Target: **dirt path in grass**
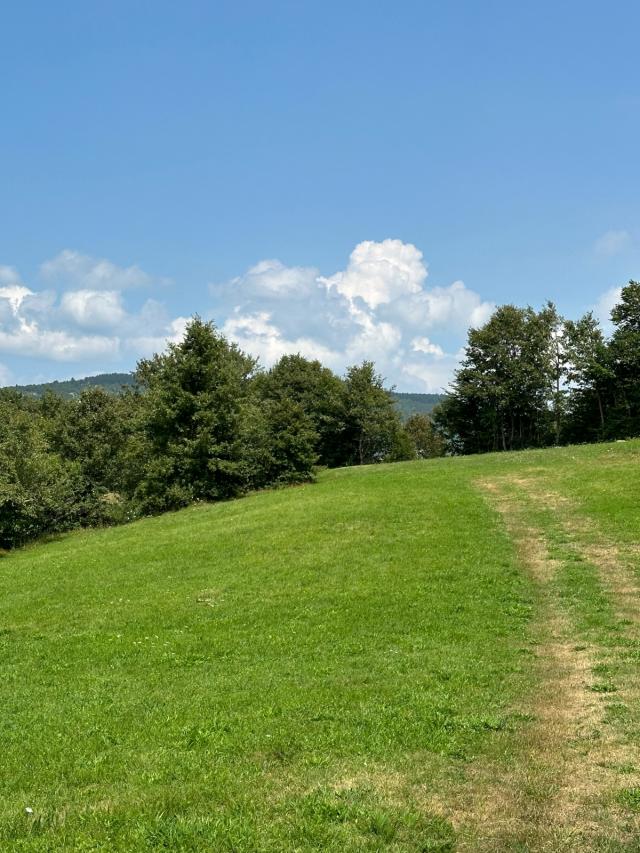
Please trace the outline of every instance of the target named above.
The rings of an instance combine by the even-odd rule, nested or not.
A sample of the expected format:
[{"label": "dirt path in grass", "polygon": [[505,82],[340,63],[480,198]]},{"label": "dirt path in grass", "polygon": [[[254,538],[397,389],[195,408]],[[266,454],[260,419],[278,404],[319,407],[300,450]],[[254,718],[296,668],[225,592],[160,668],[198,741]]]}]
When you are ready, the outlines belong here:
[{"label": "dirt path in grass", "polygon": [[556,521],[567,536],[569,546],[577,553],[598,569],[600,579],[619,618],[627,622],[636,633],[640,628],[640,585],[633,567],[633,560],[638,557],[638,546],[629,545],[625,548],[606,535],[592,520],[584,517],[575,502],[552,490],[539,479],[532,477],[512,477],[509,481],[523,491],[539,509],[553,512]]},{"label": "dirt path in grass", "polygon": [[[594,691],[593,669],[602,659],[601,648],[578,638],[553,582],[561,562],[551,559],[544,529],[531,523],[530,503],[550,509],[566,531],[570,543],[602,576],[603,585],[615,608],[633,631],[640,623],[640,610],[633,573],[616,544],[604,540],[561,495],[553,494],[531,479],[506,478],[478,483],[490,504],[498,511],[537,590],[539,619],[534,629],[539,688],[521,710],[533,718],[533,723],[524,726],[520,742],[510,761],[486,762],[470,771],[466,790],[447,814],[459,830],[461,850],[507,851],[573,851],[635,848],[626,846],[640,840],[640,827],[614,803],[617,789],[640,785],[640,757],[607,721],[607,696]],[[619,766],[635,765],[621,783]],[[628,685],[630,693],[638,696],[637,685]]]}]

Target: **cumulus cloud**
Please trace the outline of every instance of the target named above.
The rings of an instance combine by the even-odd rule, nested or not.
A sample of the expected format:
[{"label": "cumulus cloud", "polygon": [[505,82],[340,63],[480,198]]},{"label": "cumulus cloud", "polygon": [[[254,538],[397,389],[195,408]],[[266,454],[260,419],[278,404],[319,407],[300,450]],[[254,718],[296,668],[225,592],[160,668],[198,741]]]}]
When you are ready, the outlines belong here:
[{"label": "cumulus cloud", "polygon": [[313,267],[287,267],[277,259],[269,259],[260,262],[252,267],[242,276],[232,279],[228,286],[233,289],[258,296],[289,298],[294,295],[298,296],[310,292],[313,288],[319,272]]},{"label": "cumulus cloud", "polygon": [[43,328],[38,319],[42,302],[36,293],[20,284],[11,284],[0,289],[0,352],[23,356],[48,358],[59,361],[71,361],[98,355],[111,354],[117,346],[116,342],[99,336],[74,335],[63,329],[57,328]]},{"label": "cumulus cloud", "polygon": [[119,347],[118,339],[99,336],[74,336],[66,332],[40,329],[37,325],[24,323],[19,329],[11,332],[0,331],[0,351],[15,355],[44,358],[56,361],[71,362],[100,357],[111,357],[117,354]]},{"label": "cumulus cloud", "polygon": [[419,293],[427,276],[427,269],[421,252],[414,246],[395,239],[388,239],[381,242],[365,241],[357,245],[351,254],[346,270],[320,280],[329,290],[333,288],[349,300],[360,298],[369,308],[374,309],[380,305],[406,295]]},{"label": "cumulus cloud", "polygon": [[[172,319],[160,303],[149,299],[136,311],[126,311],[121,288],[145,283],[147,276],[138,267],[121,268],[107,261],[98,261],[70,252],[65,252],[41,267],[47,281],[63,276],[68,284],[91,283],[94,287],[68,289],[60,294],[53,290],[36,290],[23,284],[16,270],[12,267],[0,266],[0,352],[12,356],[104,367],[120,359],[131,361],[165,347],[168,341],[180,339],[184,330],[185,318]],[[105,289],[106,282],[111,282],[113,289]]]},{"label": "cumulus cloud", "polygon": [[597,254],[605,256],[612,256],[620,253],[631,246],[632,241],[631,234],[626,230],[608,230],[596,240],[594,247]]},{"label": "cumulus cloud", "polygon": [[411,349],[415,352],[423,353],[429,355],[435,356],[437,358],[442,358],[445,354],[441,346],[430,341],[426,336],[416,338],[411,341]]},{"label": "cumulus cloud", "polygon": [[101,291],[79,290],[64,293],[61,300],[61,311],[75,322],[79,327],[95,329],[116,327],[124,321],[126,315],[122,303],[121,294],[117,291]]},{"label": "cumulus cloud", "polygon": [[453,330],[459,333],[466,331],[470,327],[479,327],[487,321],[495,309],[495,303],[483,301],[477,293],[467,288],[462,281],[456,281],[447,287],[437,286],[428,290],[424,289],[406,299],[398,300],[383,309],[383,313],[394,316],[406,326],[428,329],[444,329]]},{"label": "cumulus cloud", "polygon": [[237,343],[242,348],[261,360],[263,364],[272,364],[287,353],[299,353],[310,359],[317,359],[327,366],[336,367],[340,364],[340,355],[322,344],[307,337],[302,336],[294,339],[287,339],[279,328],[271,322],[271,314],[264,311],[251,314],[242,314],[237,311],[227,319],[222,328],[223,333]]},{"label": "cumulus cloud", "polygon": [[54,258],[43,263],[40,269],[42,277],[46,280],[62,284],[67,287],[89,290],[121,290],[148,285],[152,282],[152,278],[138,266],[121,267],[106,259],[97,259],[74,250],[65,249]]},{"label": "cumulus cloud", "polygon": [[422,254],[414,245],[394,239],[366,241],[355,247],[344,269],[325,277],[314,267],[287,267],[279,260],[262,261],[228,282],[210,287],[214,302],[213,317],[224,318],[223,331],[243,348],[256,355],[268,366],[286,352],[296,352],[317,358],[337,370],[364,359],[371,359],[389,380],[406,387],[440,390],[450,378],[457,360],[457,355],[446,355],[449,349],[457,350],[468,327],[483,325],[496,307],[458,281],[446,286],[427,287],[428,269]]},{"label": "cumulus cloud", "polygon": [[441,393],[445,391],[451,380],[455,371],[459,364],[461,353],[449,354],[443,353],[431,358],[425,358],[420,361],[411,358],[401,365],[401,374],[403,378],[403,384],[412,388],[418,388],[427,393]]},{"label": "cumulus cloud", "polygon": [[[394,238],[379,241],[365,241],[354,247],[343,268],[328,274],[312,266],[288,266],[278,259],[264,259],[228,281],[210,286],[210,311],[204,311],[201,301],[184,306],[187,316],[197,311],[215,318],[223,333],[268,367],[287,352],[317,359],[338,372],[365,359],[372,360],[388,382],[406,390],[440,391],[449,382],[458,360],[458,351],[468,327],[484,324],[495,307],[460,281],[430,286],[426,261],[418,247]],[[151,277],[137,266],[121,266],[67,249],[40,267],[44,288],[22,282],[15,268],[0,265],[0,354],[77,364],[74,372],[132,366],[136,359],[164,349],[168,341],[180,341],[188,319],[172,316],[158,299],[140,299],[139,288],[151,282]]]}]

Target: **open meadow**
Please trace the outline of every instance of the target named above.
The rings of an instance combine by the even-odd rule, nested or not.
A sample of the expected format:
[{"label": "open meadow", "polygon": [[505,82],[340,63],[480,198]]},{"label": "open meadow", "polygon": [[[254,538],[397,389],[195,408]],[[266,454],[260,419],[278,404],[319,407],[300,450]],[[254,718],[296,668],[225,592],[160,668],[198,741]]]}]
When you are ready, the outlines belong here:
[{"label": "open meadow", "polygon": [[315,484],[257,493],[235,501],[199,506],[121,527],[72,533],[13,552],[0,560],[0,850],[7,851],[526,851],[640,850],[640,440],[620,443],[339,469],[322,473]]}]

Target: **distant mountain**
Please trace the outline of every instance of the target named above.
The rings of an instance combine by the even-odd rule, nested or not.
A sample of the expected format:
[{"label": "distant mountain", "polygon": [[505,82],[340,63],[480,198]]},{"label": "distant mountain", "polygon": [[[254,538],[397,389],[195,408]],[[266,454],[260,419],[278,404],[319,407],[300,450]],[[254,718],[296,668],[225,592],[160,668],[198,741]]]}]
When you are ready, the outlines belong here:
[{"label": "distant mountain", "polygon": [[101,387],[111,393],[116,394],[120,393],[123,386],[129,386],[134,384],[133,374],[127,373],[108,373],[78,379],[74,379],[37,384],[33,384],[21,386],[15,386],[17,390],[27,395],[40,398],[46,391],[50,391],[66,399],[71,399],[78,396],[83,390],[94,387]]},{"label": "distant mountain", "polygon": [[444,399],[445,395],[441,394],[407,393],[391,392],[403,420],[407,420],[412,414],[430,414],[435,407]]},{"label": "distant mountain", "polygon": [[[130,386],[134,384],[133,373],[108,373],[83,378],[20,386],[16,386],[18,391],[34,397],[41,397],[46,391],[50,391],[66,399],[71,399],[78,396],[83,390],[94,387],[101,387],[111,393],[117,394],[121,392],[123,386]],[[392,392],[393,398],[404,421],[413,414],[429,414],[438,403],[443,399],[444,395],[439,394],[406,393]]]}]

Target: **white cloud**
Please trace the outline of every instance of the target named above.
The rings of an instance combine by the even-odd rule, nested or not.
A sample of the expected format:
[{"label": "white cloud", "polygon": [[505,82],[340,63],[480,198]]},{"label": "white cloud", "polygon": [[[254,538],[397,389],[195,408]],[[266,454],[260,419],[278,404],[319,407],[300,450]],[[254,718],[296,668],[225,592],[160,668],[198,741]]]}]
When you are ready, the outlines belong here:
[{"label": "white cloud", "polygon": [[622,289],[621,287],[612,287],[601,295],[593,308],[594,314],[607,332],[612,326],[610,314],[613,308],[620,300]]},{"label": "white cloud", "polygon": [[594,248],[597,254],[607,256],[612,256],[620,253],[631,246],[632,241],[631,234],[626,230],[608,230],[595,241]]},{"label": "white cloud", "polygon": [[64,331],[43,330],[35,323],[22,322],[19,328],[10,332],[0,331],[0,351],[15,355],[46,358],[56,361],[70,362],[99,357],[113,357],[119,352],[119,339],[101,336],[74,336]]},{"label": "white cloud", "polygon": [[19,284],[11,284],[4,287],[0,287],[0,299],[5,300],[15,317],[19,310],[26,297],[34,295],[32,291],[25,287]]},{"label": "white cloud", "polygon": [[494,303],[483,301],[479,295],[466,287],[462,281],[456,281],[447,287],[435,287],[429,290],[423,290],[407,299],[398,301],[391,309],[405,324],[422,328],[435,329],[446,329],[464,332],[470,327],[478,327],[486,323],[496,307]]},{"label": "white cloud", "polygon": [[[284,354],[297,352],[320,361],[338,372],[365,359],[374,361],[380,373],[406,390],[441,390],[448,382],[458,361],[457,353],[469,325],[479,326],[488,319],[495,307],[459,281],[446,285],[427,286],[427,266],[418,247],[394,238],[379,242],[365,241],[355,246],[344,268],[326,276],[313,266],[288,266],[276,259],[261,260],[242,274],[209,289],[214,301],[211,313],[227,336],[268,367]],[[135,359],[165,349],[167,342],[181,340],[188,319],[170,316],[165,306],[154,298],[141,302],[130,289],[152,281],[138,266],[123,267],[66,249],[40,268],[50,288],[42,291],[22,283],[15,268],[0,266],[0,353],[77,364],[79,370],[113,369],[114,363],[130,369]],[[202,309],[202,304],[185,305],[189,313]]]},{"label": "white cloud", "polygon": [[9,386],[12,382],[13,376],[9,368],[4,365],[0,363],[0,387]]},{"label": "white cloud", "polygon": [[129,315],[124,327],[110,333],[87,333],[73,329],[72,330],[43,328],[38,322],[19,316],[17,324],[7,331],[0,323],[0,352],[16,355],[62,362],[92,362],[99,360],[105,365],[116,359],[126,357],[130,359],[147,356],[164,349],[169,342],[177,342],[182,338],[187,319],[182,317],[167,321],[165,325],[156,329],[147,329],[139,317]]},{"label": "white cloud", "polygon": [[249,269],[243,276],[232,279],[228,286],[258,295],[262,295],[286,297],[307,293],[314,287],[318,274],[317,269],[302,267],[287,267],[277,259],[269,259],[260,262]]},{"label": "white cloud", "polygon": [[271,322],[271,315],[267,312],[259,312],[252,314],[234,313],[224,324],[221,331],[245,350],[259,359],[264,365],[270,365],[287,353],[299,353],[310,359],[317,359],[327,366],[337,366],[340,362],[340,354],[332,351],[322,344],[307,337],[301,337],[291,340],[286,339],[280,329]]},{"label": "white cloud", "polygon": [[404,379],[403,384],[408,387],[415,388],[427,393],[443,393],[451,381],[455,370],[458,366],[460,355],[444,354],[432,361],[428,359],[420,361],[410,360],[402,365],[401,372]]},{"label": "white cloud", "polygon": [[168,322],[165,327],[162,333],[154,335],[147,335],[135,334],[123,342],[125,348],[128,352],[137,357],[147,357],[155,353],[163,351],[169,343],[179,343],[183,338],[189,318],[183,317],[179,317]]},{"label": "white cloud", "polygon": [[79,327],[92,329],[113,328],[122,323],[126,315],[122,303],[121,294],[117,291],[101,291],[79,290],[64,293],[61,300],[61,311],[73,320]]},{"label": "white cloud", "polygon": [[365,241],[354,248],[345,270],[324,277],[314,267],[287,267],[280,261],[271,259],[254,265],[243,275],[211,288],[215,303],[213,315],[223,321],[222,331],[268,366],[285,353],[296,352],[316,358],[339,372],[355,362],[370,358],[389,380],[407,387],[439,390],[449,381],[458,358],[446,352],[458,349],[469,326],[478,326],[487,321],[495,307],[459,281],[447,286],[426,287],[427,266],[420,251],[413,245],[390,239],[379,242]]},{"label": "white cloud", "polygon": [[396,239],[386,239],[381,242],[365,241],[357,245],[350,256],[347,269],[330,277],[321,279],[328,289],[334,288],[339,293],[351,300],[361,298],[369,308],[374,309],[381,304],[390,302],[400,296],[419,293],[427,276],[427,268],[423,261],[422,253],[412,244],[406,244]]},{"label": "white cloud", "polygon": [[[137,312],[129,312],[125,309],[121,288],[144,283],[149,278],[136,267],[120,268],[108,261],[98,261],[67,251],[43,265],[43,273],[47,279],[65,275],[67,283],[93,282],[96,288],[73,288],[58,295],[54,290],[35,291],[22,284],[16,269],[0,265],[0,352],[15,356],[79,364],[83,367],[88,363],[105,368],[114,361],[128,359],[127,368],[135,357],[151,355],[155,351],[164,349],[168,341],[180,339],[184,330],[185,318],[172,319],[167,314],[165,307],[154,300],[147,300]],[[111,289],[105,288],[107,281],[115,286]]]},{"label": "white cloud", "polygon": [[188,317],[180,316],[170,321],[169,325],[170,335],[169,339],[171,342],[178,343],[183,339],[188,324],[191,319]]},{"label": "white cloud", "polygon": [[356,362],[364,360],[372,360],[385,363],[389,360],[397,360],[402,342],[402,333],[399,328],[388,322],[380,321],[365,312],[357,312],[353,311],[352,315],[359,328],[346,344],[344,354],[348,362]]},{"label": "white cloud", "polygon": [[411,347],[414,352],[425,353],[423,354],[432,355],[438,358],[442,358],[445,354],[441,346],[433,343],[426,337],[419,337],[413,339],[411,342]]},{"label": "white cloud", "polygon": [[54,258],[42,264],[40,270],[43,277],[47,280],[62,283],[75,289],[97,290],[101,289],[112,290],[121,290],[151,284],[152,278],[138,266],[121,267],[105,259],[97,259],[73,250],[66,249]]}]

